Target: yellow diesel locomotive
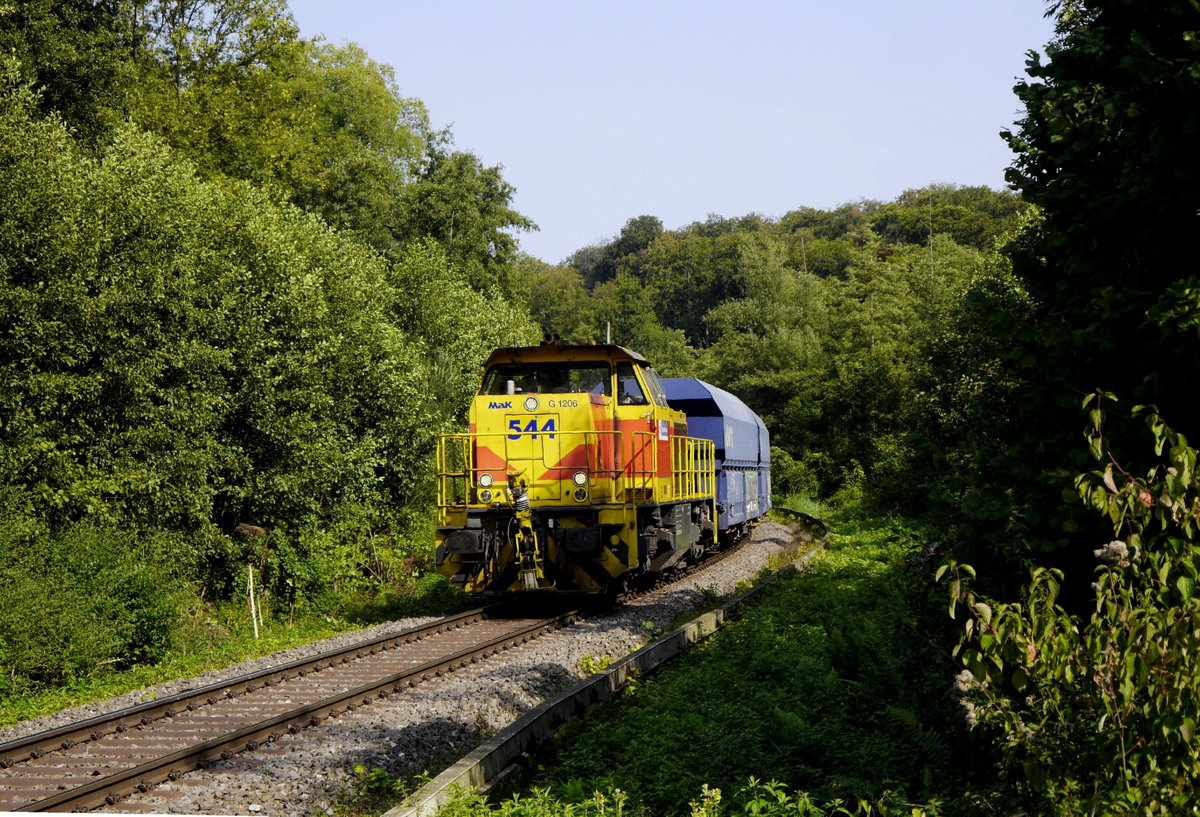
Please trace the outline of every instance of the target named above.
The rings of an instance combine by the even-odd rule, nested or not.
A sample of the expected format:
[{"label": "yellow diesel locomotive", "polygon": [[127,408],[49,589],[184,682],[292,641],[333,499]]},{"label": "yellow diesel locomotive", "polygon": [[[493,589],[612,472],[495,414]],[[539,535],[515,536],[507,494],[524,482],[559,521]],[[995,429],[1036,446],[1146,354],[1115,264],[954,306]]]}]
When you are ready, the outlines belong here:
[{"label": "yellow diesel locomotive", "polygon": [[[741,500],[742,516],[730,515],[733,508],[718,507],[718,474],[726,437],[753,436],[756,453],[766,444],[765,430],[757,416],[745,409],[754,422],[727,424],[706,437],[688,437],[688,416],[673,405],[653,368],[641,355],[615,345],[572,345],[554,341],[534,347],[499,348],[490,356],[479,393],[472,399],[469,433],[442,436],[437,451],[438,522],[436,559],[439,572],[472,594],[504,594],[543,591],[599,593],[620,588],[629,577],[667,570],[696,559],[723,540],[722,530],[752,524],[770,504],[759,500],[763,462],[758,462],[731,486]],[[688,395],[700,385],[713,394],[719,391],[691,379],[677,381]]]}]

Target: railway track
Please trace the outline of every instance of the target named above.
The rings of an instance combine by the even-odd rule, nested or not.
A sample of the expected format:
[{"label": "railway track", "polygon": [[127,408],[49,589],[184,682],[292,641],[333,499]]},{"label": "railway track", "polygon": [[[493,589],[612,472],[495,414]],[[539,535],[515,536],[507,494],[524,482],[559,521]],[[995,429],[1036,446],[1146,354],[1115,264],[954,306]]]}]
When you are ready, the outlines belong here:
[{"label": "railway track", "polygon": [[[0,745],[0,811],[81,811],[102,807],[198,768],[274,741],[279,736],[297,731],[466,666],[574,622],[583,612],[574,609],[535,617],[523,616],[511,605],[495,604],[454,615],[410,630],[259,671],[6,743]],[[723,561],[739,551],[744,540],[671,577],[676,580]],[[823,533],[821,521],[789,514],[806,532]],[[663,587],[659,584],[627,589],[626,598],[633,599]]]},{"label": "railway track", "polygon": [[823,541],[830,532],[830,527],[825,521],[806,513],[780,506],[771,508],[771,513],[776,514],[797,526],[797,535],[803,540],[809,542]]},{"label": "railway track", "polygon": [[287,732],[293,732],[480,660],[575,621],[576,610],[548,617],[529,618],[506,613],[494,605],[444,618],[427,625],[236,678],[0,745],[0,811],[80,811],[113,804],[127,794],[146,791],[156,784],[244,750],[252,750]]},{"label": "railway track", "polygon": [[[695,574],[734,556],[740,551],[749,539],[749,530],[742,537],[729,546],[711,553],[698,563],[689,563],[664,575],[644,577],[647,581],[623,587],[619,600],[633,600]],[[830,531],[829,525],[823,520],[806,513],[783,507],[773,507],[770,512],[776,513],[792,526],[793,533],[800,540],[807,543],[824,543]]]}]

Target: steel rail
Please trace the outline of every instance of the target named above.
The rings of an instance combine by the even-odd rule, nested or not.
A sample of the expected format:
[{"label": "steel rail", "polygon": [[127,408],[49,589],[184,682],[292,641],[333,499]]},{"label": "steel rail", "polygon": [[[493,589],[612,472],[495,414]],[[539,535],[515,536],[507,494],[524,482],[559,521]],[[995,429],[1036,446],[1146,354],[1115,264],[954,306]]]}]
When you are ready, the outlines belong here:
[{"label": "steel rail", "polygon": [[324,717],[334,717],[362,705],[369,705],[374,697],[383,697],[424,680],[450,672],[505,649],[525,643],[540,634],[558,629],[574,621],[578,614],[572,611],[548,619],[544,619],[443,657],[334,695],[317,702],[242,728],[234,732],[198,743],[49,797],[20,806],[15,811],[63,811],[89,809],[116,802],[122,797],[135,791],[146,791],[158,782],[174,779],[185,772],[217,759],[227,759],[244,750],[252,750],[286,731],[295,732],[302,725],[314,725]]},{"label": "steel rail", "polygon": [[27,759],[36,759],[51,751],[63,749],[139,725],[146,725],[162,717],[170,717],[182,710],[192,711],[199,706],[216,702],[215,695],[224,698],[231,697],[282,681],[351,656],[362,657],[394,644],[411,642],[453,628],[461,627],[483,618],[496,606],[490,605],[449,616],[395,634],[379,637],[284,664],[248,673],[225,682],[218,682],[118,711],[0,744],[0,770]]}]

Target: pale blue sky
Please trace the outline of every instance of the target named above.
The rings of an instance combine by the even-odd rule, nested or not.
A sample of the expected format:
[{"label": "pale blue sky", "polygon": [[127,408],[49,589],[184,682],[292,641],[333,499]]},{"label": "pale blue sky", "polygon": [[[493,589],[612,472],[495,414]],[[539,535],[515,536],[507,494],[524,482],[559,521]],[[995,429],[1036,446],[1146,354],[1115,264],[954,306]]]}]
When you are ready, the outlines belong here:
[{"label": "pale blue sky", "polygon": [[560,2],[459,0],[400,2],[289,0],[302,34],[360,43],[374,60],[392,65],[403,94],[424,100],[435,128],[452,124],[457,147],[475,152],[486,164],[502,164],[504,177],[516,187],[515,208],[539,224],[541,231],[519,235],[523,250],[550,262],[560,261],[577,248],[615,235],[628,218],[650,213],[673,229],[715,213],[731,217],[755,211],[774,218],[801,206],[827,208],[862,198],[892,199],[906,189],[937,182],[1001,187],[1011,155],[998,135],[1021,114],[1011,87],[1024,70],[1025,51],[1040,48],[1053,35],[1044,0],[801,0]]}]

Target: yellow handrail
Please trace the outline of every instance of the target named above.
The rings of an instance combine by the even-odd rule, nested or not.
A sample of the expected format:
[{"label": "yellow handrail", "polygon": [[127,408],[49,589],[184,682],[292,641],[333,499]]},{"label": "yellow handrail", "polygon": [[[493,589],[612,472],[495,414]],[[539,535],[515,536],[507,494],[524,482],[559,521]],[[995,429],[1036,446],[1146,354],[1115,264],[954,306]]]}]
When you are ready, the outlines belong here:
[{"label": "yellow handrail", "polygon": [[[479,476],[491,472],[497,482],[495,490],[501,493],[505,487],[498,468],[481,467],[476,458],[480,448],[490,449],[508,466],[515,462],[530,462],[532,470],[558,472],[550,482],[568,479],[581,468],[588,474],[589,499],[594,504],[629,501],[627,492],[648,496],[655,486],[659,469],[659,447],[656,433],[636,432],[629,437],[630,447],[626,446],[626,433],[619,431],[557,431],[558,450],[572,451],[582,446],[586,456],[586,465],[561,465],[544,461],[544,447],[538,445],[533,456],[527,451],[519,453],[510,450],[510,436],[502,432],[443,435],[439,438],[436,453],[437,500],[440,509],[488,506],[479,497]],[[712,440],[675,436],[671,448],[671,499],[713,498],[715,489],[715,452]],[[525,477],[532,486],[538,481],[539,473],[525,473]]]},{"label": "yellow handrail", "polygon": [[678,436],[673,438],[673,452],[674,496],[678,499],[691,499],[712,497],[715,486],[715,446],[711,440]]}]

